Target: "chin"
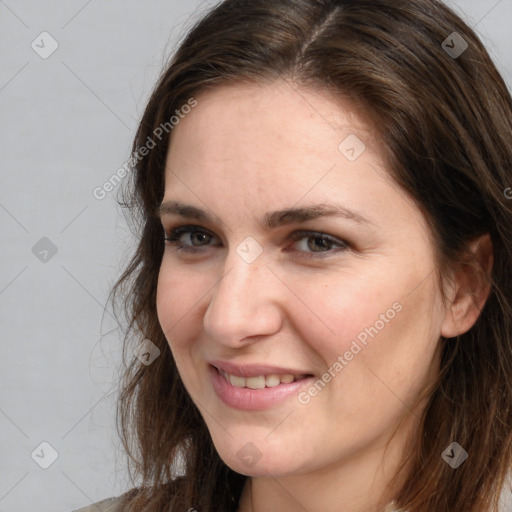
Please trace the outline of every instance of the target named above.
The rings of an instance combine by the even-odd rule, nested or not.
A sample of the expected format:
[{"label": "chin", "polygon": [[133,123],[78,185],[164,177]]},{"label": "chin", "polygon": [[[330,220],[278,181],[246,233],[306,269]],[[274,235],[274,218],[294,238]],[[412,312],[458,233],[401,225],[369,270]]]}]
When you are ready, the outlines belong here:
[{"label": "chin", "polygon": [[297,469],[291,464],[286,461],[280,460],[276,460],[279,458],[272,457],[268,460],[263,460],[263,458],[253,465],[243,462],[239,460],[236,453],[231,453],[228,457],[220,456],[226,465],[236,472],[251,477],[266,477],[270,476],[275,477],[283,477],[298,473]]},{"label": "chin", "polygon": [[[236,472],[244,475],[253,477],[266,476],[281,477],[304,472],[304,455],[298,451],[282,445],[281,449],[267,445],[262,446],[263,441],[252,442],[248,436],[244,439],[239,439],[235,440],[231,438],[223,440],[220,444],[215,444],[217,451],[219,455],[226,465]],[[300,456],[300,460],[295,459]]]}]

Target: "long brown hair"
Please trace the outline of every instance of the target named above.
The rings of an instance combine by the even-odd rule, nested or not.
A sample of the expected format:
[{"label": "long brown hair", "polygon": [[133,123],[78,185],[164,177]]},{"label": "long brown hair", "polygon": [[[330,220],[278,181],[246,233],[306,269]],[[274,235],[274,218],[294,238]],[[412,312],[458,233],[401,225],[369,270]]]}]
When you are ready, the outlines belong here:
[{"label": "long brown hair", "polygon": [[[123,200],[137,227],[138,248],[112,292],[113,303],[123,307],[129,324],[123,351],[124,369],[117,411],[118,430],[128,455],[133,491],[126,495],[126,510],[146,512],[196,510],[203,512],[235,511],[245,477],[232,471],[218,456],[202,417],[183,386],[156,313],[156,285],[164,247],[162,227],[156,211],[163,197],[165,158],[174,126],[169,120],[202,91],[225,84],[269,82],[283,78],[295,86],[327,91],[347,97],[369,114],[384,146],[391,176],[408,193],[429,221],[435,244],[440,279],[452,267],[470,263],[466,256],[468,243],[484,233],[490,234],[495,252],[490,295],[475,325],[466,333],[450,340],[441,339],[442,357],[438,380],[434,383],[408,460],[412,465],[395,499],[398,506],[410,512],[478,512],[496,510],[499,494],[512,461],[512,198],[512,100],[505,84],[477,35],[449,8],[437,0],[226,0],[208,12],[188,33],[162,75],[148,103],[133,143],[133,166]],[[454,471],[440,456],[453,440],[468,450],[470,459]],[[159,347],[160,355],[149,365],[142,364],[132,352],[146,338]]]}]

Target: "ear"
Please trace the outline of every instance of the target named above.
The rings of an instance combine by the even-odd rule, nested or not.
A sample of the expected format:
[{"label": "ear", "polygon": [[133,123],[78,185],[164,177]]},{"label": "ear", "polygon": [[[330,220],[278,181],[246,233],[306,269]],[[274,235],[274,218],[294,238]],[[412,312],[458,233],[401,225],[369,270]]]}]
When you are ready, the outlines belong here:
[{"label": "ear", "polygon": [[474,325],[484,306],[491,289],[490,279],[494,260],[493,255],[493,245],[488,233],[469,243],[468,248],[471,253],[471,260],[463,263],[455,274],[450,302],[442,325],[441,334],[444,338],[452,338],[465,333]]}]

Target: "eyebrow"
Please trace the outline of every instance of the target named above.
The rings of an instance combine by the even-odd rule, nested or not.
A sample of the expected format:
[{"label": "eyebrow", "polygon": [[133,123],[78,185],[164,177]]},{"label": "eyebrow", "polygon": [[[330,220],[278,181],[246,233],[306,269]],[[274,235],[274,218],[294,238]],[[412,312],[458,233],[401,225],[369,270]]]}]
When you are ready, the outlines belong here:
[{"label": "eyebrow", "polygon": [[[354,222],[361,225],[370,225],[375,226],[374,222],[361,214],[337,203],[330,203],[328,204],[320,204],[302,207],[293,207],[267,213],[260,221],[260,225],[269,230],[277,227],[283,225],[295,223],[300,223],[323,217],[340,217]],[[216,215],[208,212],[200,208],[177,201],[170,200],[162,203],[158,209],[159,216],[175,215],[194,220],[207,223],[223,224],[222,220]]]}]

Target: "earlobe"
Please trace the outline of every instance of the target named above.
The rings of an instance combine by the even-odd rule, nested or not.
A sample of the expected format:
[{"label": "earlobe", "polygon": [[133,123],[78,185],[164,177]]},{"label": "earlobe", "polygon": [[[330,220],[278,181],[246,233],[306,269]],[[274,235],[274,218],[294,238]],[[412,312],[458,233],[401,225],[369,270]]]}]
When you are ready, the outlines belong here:
[{"label": "earlobe", "polygon": [[446,315],[442,324],[441,335],[446,338],[451,338],[465,333],[475,324],[483,308],[491,290],[491,281],[493,262],[493,246],[490,236],[488,232],[467,245],[470,252],[468,260],[461,263],[459,270],[455,273],[454,282],[453,298],[447,308]]}]

